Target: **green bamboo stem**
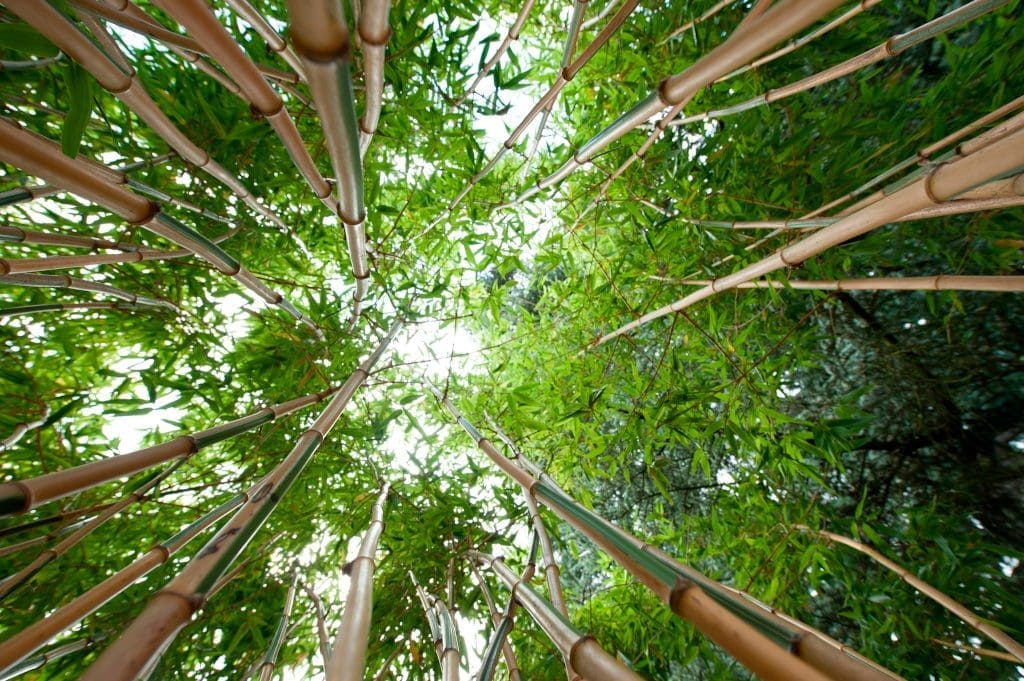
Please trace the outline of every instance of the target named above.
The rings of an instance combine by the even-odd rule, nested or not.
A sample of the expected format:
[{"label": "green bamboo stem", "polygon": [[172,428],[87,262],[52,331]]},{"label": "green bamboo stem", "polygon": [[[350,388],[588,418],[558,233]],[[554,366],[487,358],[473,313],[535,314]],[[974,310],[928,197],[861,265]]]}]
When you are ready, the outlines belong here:
[{"label": "green bamboo stem", "polygon": [[180,549],[227,514],[248,500],[245,494],[239,494],[214,509],[189,525],[176,535],[152,548],[127,566],[61,607],[0,643],[0,674],[15,667],[20,661],[81,620],[116,597],[139,579],[168,561]]},{"label": "green bamboo stem", "polygon": [[60,523],[76,519],[83,515],[90,515],[101,511],[110,506],[112,502],[110,502],[62,512],[17,525],[7,527],[0,530],[0,538],[11,536],[44,526]]},{"label": "green bamboo stem", "polygon": [[603,20],[615,7],[618,4],[619,0],[608,0],[597,14],[581,23],[581,32],[589,29]]},{"label": "green bamboo stem", "polygon": [[[876,278],[830,280],[757,280],[740,283],[736,288],[745,289],[763,289],[770,288],[778,290],[792,289],[799,290],[848,291],[865,290],[872,291],[885,290],[917,291],[921,290],[930,291],[950,290],[961,291],[993,291],[997,292],[1024,291],[1024,276],[947,275],[941,274],[935,276],[888,278],[881,277]],[[714,280],[678,280],[656,277],[657,279],[688,286],[714,286]]]},{"label": "green bamboo stem", "polygon": [[760,16],[740,26],[722,43],[685,70],[662,81],[652,93],[576,150],[568,161],[552,174],[537,181],[535,185],[513,199],[512,204],[521,202],[541,191],[560,182],[588,162],[598,153],[664,109],[681,110],[698,91],[724,75],[756,58],[779,42],[790,37],[828,13],[840,4],[843,0],[780,0]]},{"label": "green bamboo stem", "polygon": [[722,278],[679,300],[650,312],[610,333],[601,336],[591,346],[596,346],[627,333],[653,320],[682,310],[719,292],[786,267],[793,267],[830,248],[912,213],[941,203],[964,191],[1016,170],[1024,164],[1024,129],[1019,129],[968,155],[953,159],[932,169],[926,174],[886,197],[801,240],[779,250],[770,256]]},{"label": "green bamboo stem", "polygon": [[721,0],[703,13],[672,31],[662,42],[663,44],[671,40],[692,29],[697,25],[705,22],[717,15],[720,11],[734,2],[736,0]]},{"label": "green bamboo stem", "polygon": [[1024,662],[1024,646],[1006,633],[975,615],[970,609],[916,576],[904,567],[889,559],[873,548],[854,539],[825,530],[811,528],[805,525],[793,525],[795,529],[820,537],[830,543],[838,543],[858,551],[895,574],[906,584],[940,605],[975,630],[989,638],[1015,657],[1017,661]]},{"label": "green bamboo stem", "polygon": [[270,289],[216,244],[168,215],[159,212],[155,204],[109,180],[109,176],[116,173],[102,164],[82,161],[82,155],[73,160],[64,155],[56,144],[51,141],[23,130],[8,119],[0,118],[0,159],[107,208],[132,224],[140,225],[207,260],[222,273],[231,277],[272,305],[277,306],[320,336],[320,332],[315,323],[299,311],[279,293]]},{"label": "green bamboo stem", "polygon": [[366,0],[358,19],[358,30],[363,56],[363,67],[365,86],[365,105],[363,115],[359,122],[360,133],[359,138],[360,158],[364,156],[376,131],[381,111],[384,79],[384,66],[386,45],[391,33],[388,23],[388,16],[390,9],[390,0]]},{"label": "green bamboo stem", "polygon": [[[259,113],[265,117],[280,139],[293,162],[318,198],[333,211],[337,211],[337,202],[332,198],[330,186],[317,169],[282,99],[269,85],[261,72],[220,23],[205,0],[155,0],[154,4],[187,29],[193,37],[224,69],[237,84],[245,97]],[[326,111],[321,111],[321,115],[327,115]]]},{"label": "green bamboo stem", "polygon": [[[510,608],[506,608],[505,614],[498,612],[493,595],[485,579],[479,570],[475,561],[470,561],[470,568],[475,577],[488,609],[492,624],[496,629],[500,627],[506,614],[511,621],[515,612]],[[521,675],[515,653],[506,637],[501,643],[501,651],[506,663],[509,681],[520,681]],[[513,604],[513,599],[509,598],[509,605]],[[476,681],[484,681],[482,678]]]},{"label": "green bamboo stem", "polygon": [[293,50],[287,43],[257,10],[246,0],[227,0],[228,5],[261,36],[271,50],[278,54],[295,72],[301,80],[305,80],[303,68],[300,60]]},{"label": "green bamboo stem", "polygon": [[39,428],[45,424],[51,412],[50,408],[48,404],[43,404],[43,414],[37,419],[33,421],[17,423],[14,427],[9,435],[0,440],[0,453],[7,451],[16,445],[26,433]]},{"label": "green bamboo stem", "polygon": [[0,483],[0,516],[25,513],[41,505],[147,469],[169,461],[188,458],[208,446],[281,418],[309,405],[319,402],[336,393],[337,389],[332,388],[275,405],[271,405],[237,419],[187,435],[183,435],[156,445],[28,479]]},{"label": "green bamboo stem", "polygon": [[0,194],[0,207],[6,206],[51,196],[60,192],[59,188],[44,184],[32,187],[21,187],[5,191]]},{"label": "green bamboo stem", "polygon": [[435,649],[440,663],[442,681],[459,681],[460,673],[461,653],[459,647],[457,630],[454,618],[448,606],[442,601],[427,593],[426,596],[431,603],[430,607],[434,613],[437,623],[438,634],[435,640]]},{"label": "green bamboo stem", "polygon": [[861,13],[880,3],[883,0],[860,0],[859,2],[838,17],[781,48],[744,66],[717,80],[716,82],[721,82],[776,60],[804,46],[854,18]]},{"label": "green bamboo stem", "polygon": [[504,155],[514,147],[536,117],[549,102],[553,102],[561,91],[605,44],[638,5],[641,0],[627,0],[594,39],[568,67],[562,70],[545,95],[538,100],[503,143],[501,148],[463,188],[441,213],[416,238],[430,231],[453,213],[455,209],[476,185],[493,170]]},{"label": "green bamboo stem", "polygon": [[386,483],[371,510],[371,521],[362,541],[357,555],[351,563],[349,589],[341,622],[330,657],[326,664],[326,681],[359,681],[365,677],[365,660],[373,607],[373,576],[375,568],[375,556],[380,537],[384,529],[384,508],[390,489]]},{"label": "green bamboo stem", "polygon": [[85,649],[103,640],[107,635],[97,635],[82,638],[56,647],[41,654],[28,659],[16,666],[5,672],[0,672],[0,681],[7,681],[42,668],[48,663],[65,656]]},{"label": "green bamboo stem", "polygon": [[249,499],[175,578],[153,596],[143,611],[85,673],[82,681],[115,681],[132,679],[191,618],[205,603],[204,593],[209,592],[270,515],[309,462],[338,419],[354,393],[363,383],[401,327],[397,324],[376,348],[353,372],[309,429],[299,436],[287,457],[264,478],[249,490]]},{"label": "green bamboo stem", "polygon": [[83,302],[81,303],[53,303],[33,304],[0,308],[0,318],[6,318],[24,315],[33,315],[42,312],[65,312],[83,310],[109,309],[116,310],[128,310],[135,309],[136,305],[125,302]]},{"label": "green bamboo stem", "polygon": [[[283,227],[279,218],[255,199],[250,191],[232,174],[184,134],[159,108],[149,95],[133,69],[125,70],[108,55],[98,48],[60,12],[47,3],[40,3],[33,0],[12,0],[7,6],[92,74],[101,86],[116,97],[138,116],[183,159],[227,186],[236,196],[256,211]],[[127,60],[118,52],[121,61]]]},{"label": "green bamboo stem", "polygon": [[289,622],[295,599],[296,587],[298,580],[298,570],[293,573],[293,578],[287,590],[281,617],[266,653],[258,669],[258,675],[259,681],[270,681],[276,668],[280,650],[287,636]]},{"label": "green bamboo stem", "polygon": [[[742,599],[703,575],[679,564],[581,506],[553,483],[536,479],[500,453],[458,410],[448,399],[441,402],[489,458],[511,478],[531,491],[535,497],[562,519],[587,536],[662,600],[679,616],[689,621],[757,675],[767,679],[825,678],[842,669],[843,678],[881,681],[896,678],[889,672],[861,658],[848,654],[847,650],[805,626],[795,628],[778,617]],[[588,678],[588,673],[573,662],[574,668]]]},{"label": "green bamboo stem", "polygon": [[146,261],[161,261],[189,257],[194,254],[187,250],[170,251],[140,250],[124,253],[57,256],[35,258],[13,259],[0,258],[0,276],[19,274],[25,274],[72,268],[88,267],[107,264],[136,263]]},{"label": "green bamboo stem", "polygon": [[[179,308],[170,301],[138,295],[110,285],[97,282],[93,282],[65,275],[16,274],[18,275],[0,275],[0,284],[5,284],[29,287],[36,287],[66,289],[78,291],[102,293],[134,305],[160,307],[176,312],[180,312]],[[5,448],[0,444],[0,452]]]},{"label": "green bamboo stem", "polygon": [[1011,0],[974,0],[912,30],[892,37],[878,46],[826,70],[782,87],[770,90],[743,102],[720,109],[707,111],[671,121],[670,126],[680,126],[700,121],[717,120],[786,98],[839,79],[886,59],[898,56],[907,50],[927,40],[964,25],[1007,4]]},{"label": "green bamboo stem", "polygon": [[478,86],[505,54],[513,42],[517,41],[530,12],[535,4],[536,0],[525,0],[511,26],[493,54],[485,63],[465,91],[453,102],[454,106],[460,106],[469,96],[473,94]]},{"label": "green bamboo stem", "polygon": [[55,560],[82,541],[86,537],[122,510],[144,498],[148,492],[162,482],[182,464],[182,460],[172,464],[144,483],[134,491],[126,495],[106,509],[84,523],[78,528],[51,548],[45,549],[25,567],[0,581],[0,600],[4,599],[17,589],[25,584],[47,565]]},{"label": "green bamboo stem", "polygon": [[570,660],[573,668],[577,670],[589,681],[640,681],[642,678],[604,650],[592,636],[584,635],[573,627],[569,621],[508,568],[500,557],[496,558],[474,551],[469,556],[491,569],[507,587],[514,598],[530,615],[566,658]]},{"label": "green bamboo stem", "polygon": [[314,606],[314,614],[318,638],[319,648],[325,672],[331,655],[331,651],[326,626],[326,618],[323,603],[321,597],[306,583],[300,580],[299,586],[305,592],[312,602]]},{"label": "green bamboo stem", "polygon": [[[310,90],[320,116],[321,125],[337,183],[337,201],[334,209],[344,226],[355,285],[353,304],[352,325],[359,316],[369,283],[369,270],[366,249],[365,220],[362,168],[359,149],[359,125],[355,110],[350,71],[351,49],[349,30],[339,6],[331,0],[288,0],[292,41],[305,66]],[[373,41],[386,40],[376,33],[368,36]],[[374,4],[376,20],[379,8]],[[375,21],[375,28],[380,28],[379,21]]]}]

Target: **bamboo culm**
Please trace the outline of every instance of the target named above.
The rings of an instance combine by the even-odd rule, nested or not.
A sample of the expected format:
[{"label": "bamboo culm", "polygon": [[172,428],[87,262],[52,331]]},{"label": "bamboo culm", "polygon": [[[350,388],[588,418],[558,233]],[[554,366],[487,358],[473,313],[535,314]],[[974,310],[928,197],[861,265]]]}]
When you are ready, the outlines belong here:
[{"label": "bamboo culm", "polygon": [[264,478],[249,490],[249,499],[175,578],[152,597],[143,611],[85,673],[82,681],[128,681],[150,662],[204,604],[206,596],[263,524],[311,459],[339,418],[355,391],[361,386],[400,328],[397,324],[344,383],[311,427],[299,436],[287,457]]},{"label": "bamboo culm", "polygon": [[0,275],[0,283],[28,287],[36,287],[66,289],[78,291],[102,293],[134,305],[161,307],[180,313],[180,308],[168,301],[135,294],[113,286],[97,282],[92,282],[66,275],[16,274],[18,275]]},{"label": "bamboo culm", "polygon": [[[492,624],[496,629],[502,624],[503,614],[498,611],[491,591],[485,579],[479,570],[476,561],[470,561],[470,568],[475,577],[488,609]],[[520,681],[521,677],[516,656],[507,638],[501,643],[501,651],[506,663],[509,681]],[[510,617],[515,613],[509,612],[507,613]]]},{"label": "bamboo culm", "polygon": [[277,660],[284,642],[287,635],[289,622],[294,603],[297,584],[299,578],[297,569],[293,575],[292,580],[286,592],[285,600],[280,619],[267,651],[258,669],[258,681],[270,681],[277,666]]},{"label": "bamboo culm", "polygon": [[[845,291],[864,290],[939,291],[943,290],[964,291],[993,291],[997,292],[1024,291],[1024,276],[940,275],[933,276],[888,278],[881,277],[877,278],[835,280],[758,280],[741,283],[735,288],[744,289],[763,289],[770,288],[780,290],[789,289],[804,290]],[[714,280],[670,280],[672,283],[705,287],[714,285]]]}]

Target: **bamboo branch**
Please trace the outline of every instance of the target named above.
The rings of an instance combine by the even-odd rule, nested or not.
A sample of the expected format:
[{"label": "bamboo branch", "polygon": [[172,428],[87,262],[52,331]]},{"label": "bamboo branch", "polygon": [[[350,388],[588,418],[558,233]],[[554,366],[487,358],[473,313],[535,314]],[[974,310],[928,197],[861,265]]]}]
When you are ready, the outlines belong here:
[{"label": "bamboo branch", "polygon": [[210,590],[261,527],[310,460],[335,424],[349,401],[399,331],[401,325],[396,325],[370,355],[356,368],[311,427],[299,436],[287,457],[264,478],[249,490],[249,500],[218,532],[179,574],[151,599],[144,610],[82,676],[83,681],[127,681],[133,678],[190,619],[205,603],[204,593]]},{"label": "bamboo branch", "polygon": [[165,564],[176,552],[231,511],[247,501],[246,494],[239,494],[214,509],[186,527],[179,533],[151,549],[130,564],[93,587],[73,600],[0,643],[0,674],[13,668],[21,660],[88,615],[112,600],[139,579],[161,565]]},{"label": "bamboo branch", "polygon": [[[502,624],[504,615],[498,611],[491,591],[485,579],[479,570],[475,561],[470,561],[470,567],[476,579],[488,609],[493,626],[497,629]],[[509,681],[520,681],[521,677],[516,657],[512,648],[506,637],[501,644],[501,649],[508,671]],[[508,607],[505,611],[511,622],[513,613]],[[511,606],[512,599],[508,602]],[[477,681],[484,681],[482,678]]]},{"label": "bamboo branch", "polygon": [[323,603],[321,597],[307,584],[303,581],[300,581],[300,586],[314,604],[314,612],[319,645],[319,649],[322,658],[324,670],[326,671],[331,651],[326,626],[326,620]]},{"label": "bamboo branch", "polygon": [[287,635],[289,621],[294,603],[296,588],[299,576],[298,570],[294,570],[292,581],[287,590],[281,617],[268,649],[258,669],[259,681],[270,681],[277,665],[277,660],[282,646]]},{"label": "bamboo branch", "polygon": [[246,0],[227,0],[229,6],[257,32],[264,40],[273,52],[278,54],[295,72],[301,80],[305,80],[303,68],[300,60],[293,50],[287,43],[257,10]]},{"label": "bamboo branch", "polygon": [[53,303],[33,304],[0,308],[0,318],[4,318],[22,315],[30,315],[42,312],[50,312],[103,309],[122,310],[131,310],[137,308],[135,304],[124,302],[84,302],[80,303]]},{"label": "bamboo branch", "polygon": [[371,521],[360,545],[359,552],[350,564],[350,583],[342,619],[330,657],[326,664],[326,677],[328,681],[358,681],[364,678],[366,653],[373,606],[373,576],[375,568],[375,556],[380,537],[384,529],[384,508],[390,489],[386,483],[371,510]]},{"label": "bamboo branch", "polygon": [[831,532],[798,524],[794,528],[849,547],[867,556],[880,565],[899,576],[902,581],[941,606],[975,630],[983,634],[1006,650],[1020,662],[1024,662],[1024,646],[1000,629],[979,618],[967,607],[922,580],[905,568],[889,559],[873,548],[854,539]]},{"label": "bamboo branch", "polygon": [[720,1],[695,18],[679,27],[670,33],[662,42],[663,44],[694,28],[697,24],[704,23],[718,14],[723,9],[734,2],[736,0],[720,0]]},{"label": "bamboo branch", "polygon": [[486,62],[473,80],[460,97],[453,102],[454,106],[459,106],[469,97],[507,51],[513,42],[518,40],[522,29],[536,0],[525,0],[510,28],[494,53]]},{"label": "bamboo branch", "polygon": [[43,504],[155,466],[173,460],[188,458],[206,447],[280,418],[312,404],[317,403],[336,393],[338,389],[333,388],[267,407],[237,419],[187,435],[182,435],[160,444],[20,481],[0,483],[0,516],[25,513]]},{"label": "bamboo branch", "polygon": [[112,504],[111,502],[66,511],[30,521],[21,524],[0,529],[0,537],[5,537],[14,535],[48,525],[60,523],[74,519],[84,515],[94,514],[100,512]]},{"label": "bamboo branch", "polygon": [[35,273],[62,269],[86,267],[107,264],[134,263],[145,261],[160,261],[192,256],[193,252],[186,250],[168,251],[144,250],[141,249],[128,253],[60,256],[18,259],[13,260],[0,257],[0,276]]},{"label": "bamboo branch", "polygon": [[[102,293],[134,305],[162,307],[180,314],[180,308],[166,300],[141,296],[114,286],[97,282],[93,282],[65,275],[15,274],[17,275],[0,275],[0,283],[28,287],[37,287],[67,289],[77,291]],[[0,444],[0,451],[6,449]]]},{"label": "bamboo branch", "polygon": [[[881,277],[875,278],[828,280],[758,280],[741,283],[735,288],[746,289],[763,289],[770,288],[778,290],[793,289],[802,290],[848,291],[861,290],[877,291],[888,290],[915,291],[919,290],[934,291],[946,290],[965,291],[995,291],[999,292],[1024,291],[1024,276],[940,275],[933,276],[889,278]],[[682,285],[703,286],[714,286],[714,280],[678,280],[659,277],[651,277]]]},{"label": "bamboo branch", "polygon": [[5,672],[0,672],[0,681],[8,681],[32,671],[39,670],[49,662],[92,646],[106,638],[106,634],[101,635],[89,636],[59,646],[29,659]]},{"label": "bamboo branch", "polygon": [[43,413],[38,419],[28,422],[22,422],[15,425],[11,433],[0,441],[0,452],[4,452],[10,450],[28,432],[42,427],[46,422],[50,415],[51,411],[48,404],[43,404]]},{"label": "bamboo branch", "polygon": [[970,645],[966,645],[934,638],[931,641],[942,646],[982,657],[986,657],[1013,662],[1017,662],[1018,658],[1010,654],[999,651],[989,650]]}]

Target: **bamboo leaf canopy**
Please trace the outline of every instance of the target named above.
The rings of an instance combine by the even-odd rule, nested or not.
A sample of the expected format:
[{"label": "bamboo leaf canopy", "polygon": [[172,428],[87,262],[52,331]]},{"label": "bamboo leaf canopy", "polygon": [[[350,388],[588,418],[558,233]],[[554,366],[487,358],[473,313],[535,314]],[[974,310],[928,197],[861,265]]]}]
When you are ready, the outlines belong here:
[{"label": "bamboo leaf canopy", "polygon": [[0,1],[0,679],[539,679],[1007,679],[1019,674],[1024,608],[1024,32],[1021,0],[690,0],[686,2],[481,0],[185,0]]}]

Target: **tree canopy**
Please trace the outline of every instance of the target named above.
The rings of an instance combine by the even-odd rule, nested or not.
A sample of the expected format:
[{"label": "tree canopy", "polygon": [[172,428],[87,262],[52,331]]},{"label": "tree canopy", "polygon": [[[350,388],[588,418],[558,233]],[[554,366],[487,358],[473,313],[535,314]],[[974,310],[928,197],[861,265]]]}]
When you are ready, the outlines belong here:
[{"label": "tree canopy", "polygon": [[[366,564],[372,564],[373,602],[364,678],[441,679],[435,644],[448,614],[459,633],[438,647],[460,649],[464,675],[475,674],[495,626],[474,572],[490,586],[500,616],[511,594],[479,555],[502,556],[515,574],[537,563],[532,589],[554,603],[542,556],[531,550],[532,496],[476,447],[476,433],[507,457],[532,460],[542,528],[550,535],[569,621],[642,679],[749,678],[750,672],[554,509],[563,494],[650,546],[732,590],[749,594],[905,678],[1024,678],[1024,662],[982,629],[1024,639],[1024,240],[1020,229],[1024,199],[1024,41],[1018,0],[950,2],[753,1],[502,3],[485,0],[321,2],[15,0],[0,5],[0,438],[0,593],[0,644],[223,505],[216,520],[249,510],[260,516],[189,602],[188,622],[146,672],[163,679],[323,678],[331,642]],[[78,678],[192,559],[209,559],[217,529],[204,528],[192,543],[153,555],[161,564],[40,649],[28,678]],[[169,442],[164,459],[49,497],[12,484]],[[563,656],[522,605],[508,638],[524,679],[564,679]],[[208,13],[235,49],[199,30]],[[336,424],[323,412],[354,389]],[[333,48],[330,20],[348,28]],[[958,616],[934,592],[964,604]],[[265,410],[313,394],[297,408]],[[381,534],[359,550],[371,526]]]}]

